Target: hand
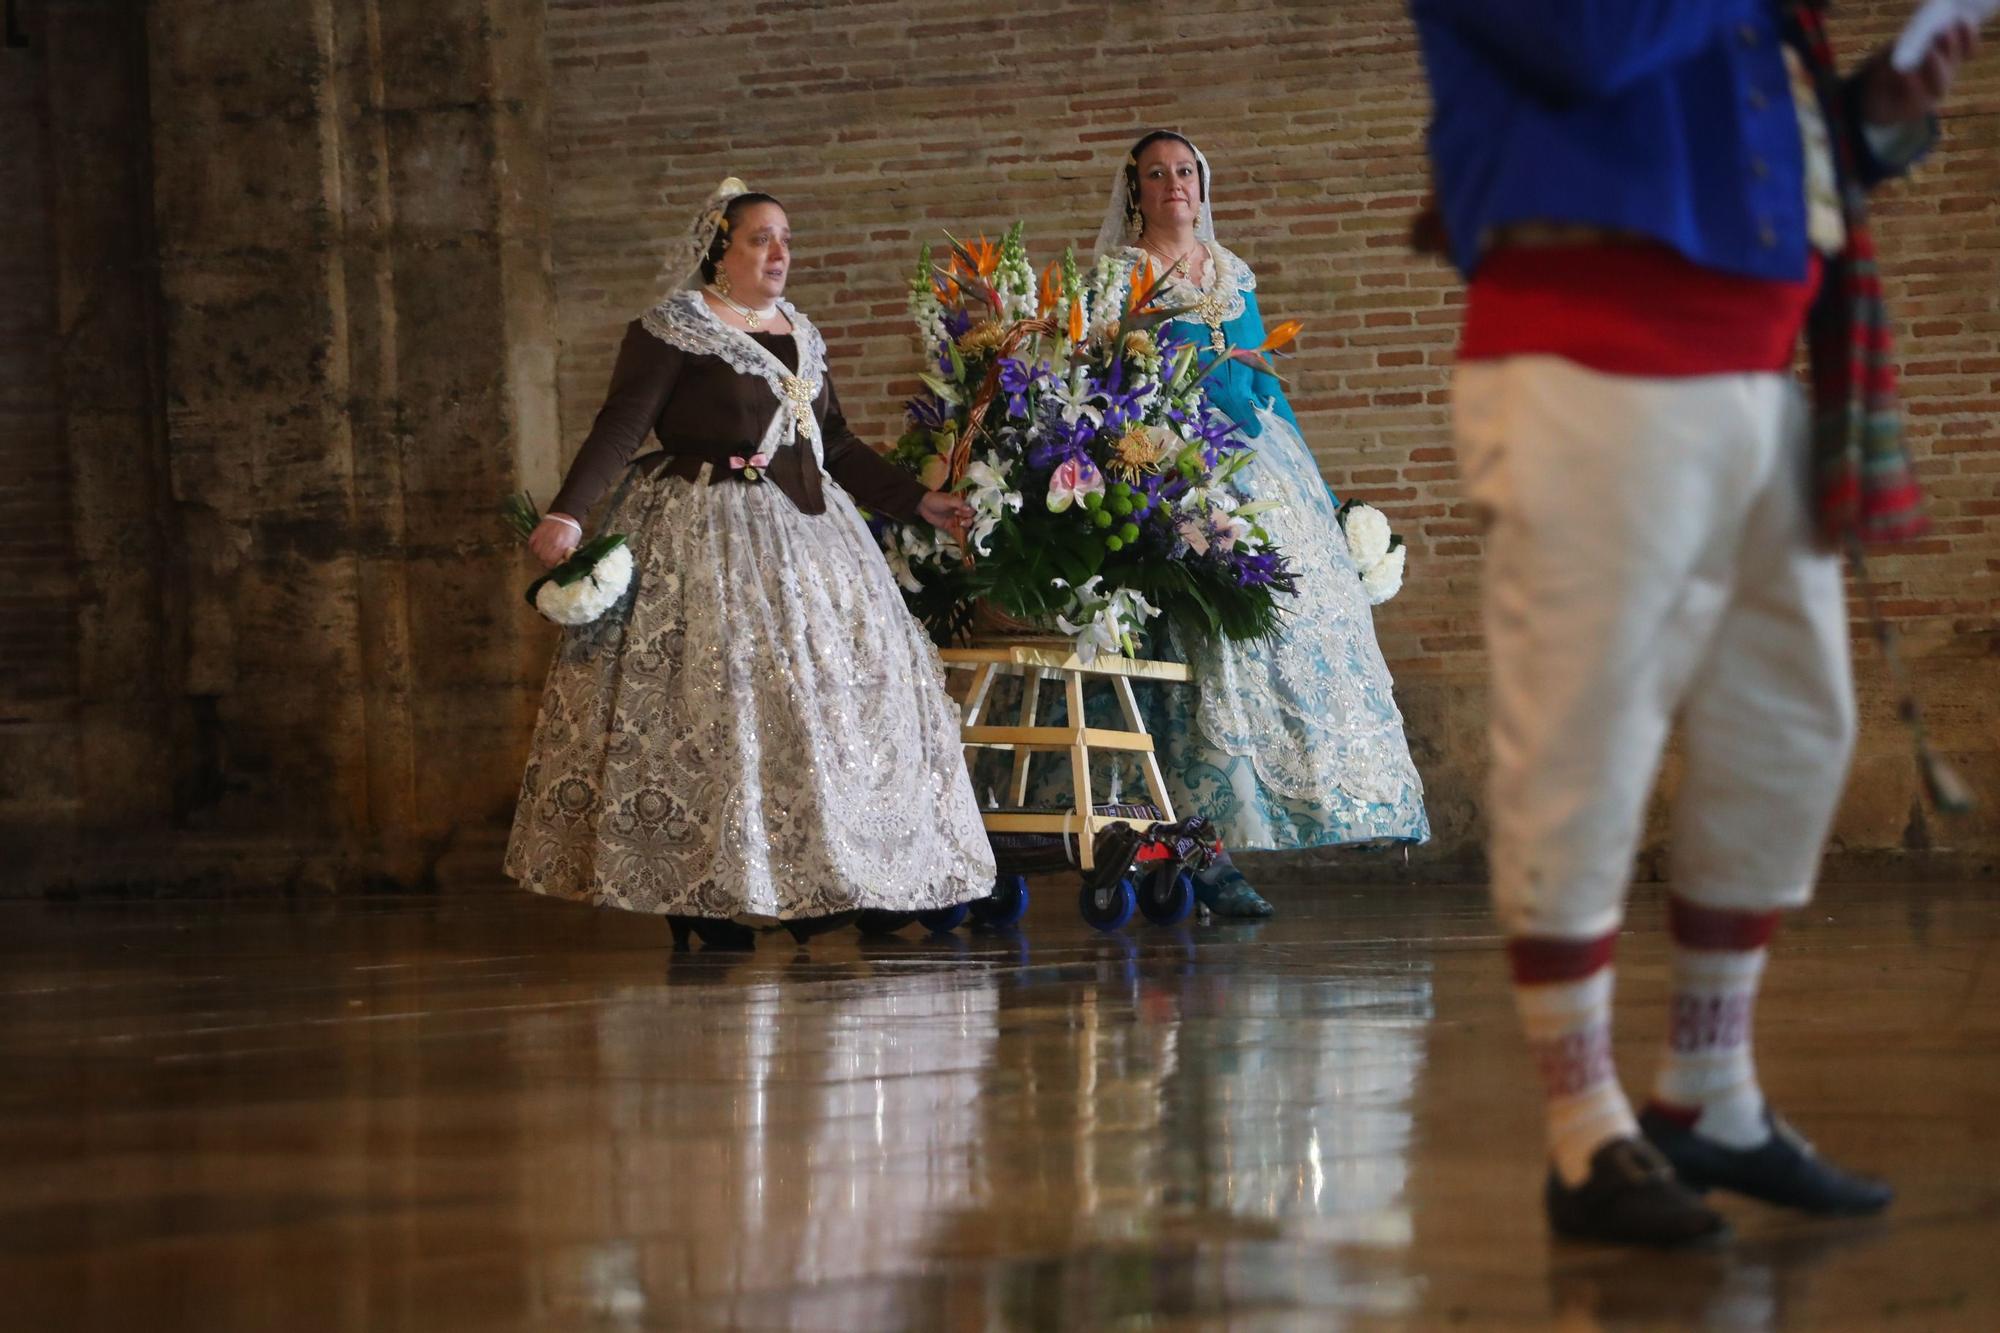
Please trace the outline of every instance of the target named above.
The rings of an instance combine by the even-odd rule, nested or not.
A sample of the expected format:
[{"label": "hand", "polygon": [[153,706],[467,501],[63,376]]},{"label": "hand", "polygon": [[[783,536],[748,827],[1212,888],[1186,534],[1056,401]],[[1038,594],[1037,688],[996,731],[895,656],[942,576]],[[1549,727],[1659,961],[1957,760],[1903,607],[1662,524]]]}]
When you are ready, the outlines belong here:
[{"label": "hand", "polygon": [[963,542],[966,531],[974,519],[973,505],[961,497],[933,489],[925,494],[918,507],[919,516],[935,527],[946,530]]},{"label": "hand", "polygon": [[550,569],[565,560],[580,545],[581,535],[576,528],[551,515],[543,517],[529,536],[528,543],[531,551],[544,566]]},{"label": "hand", "polygon": [[1885,128],[1919,120],[1932,114],[1945,97],[1958,67],[1976,53],[1980,40],[1976,26],[1962,20],[1939,33],[1919,66],[1906,73],[1895,70],[1885,51],[1866,73],[1862,93],[1862,110],[1866,123]]}]

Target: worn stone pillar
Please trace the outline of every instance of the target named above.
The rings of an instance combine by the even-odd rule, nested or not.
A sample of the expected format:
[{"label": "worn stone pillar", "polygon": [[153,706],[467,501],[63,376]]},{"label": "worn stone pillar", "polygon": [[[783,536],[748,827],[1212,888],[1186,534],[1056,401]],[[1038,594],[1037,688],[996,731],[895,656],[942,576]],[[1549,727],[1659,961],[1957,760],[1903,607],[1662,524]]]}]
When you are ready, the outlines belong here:
[{"label": "worn stone pillar", "polygon": [[438,0],[383,8],[370,0],[157,0],[147,9],[165,408],[165,487],[177,524],[185,593],[179,689],[196,742],[185,756],[179,826],[252,869],[303,865],[310,880],[377,875],[419,882],[460,832],[495,826],[517,783],[518,738],[547,639],[518,609],[495,507],[503,492],[553,470],[555,404],[542,138],[541,6],[528,0]]},{"label": "worn stone pillar", "polygon": [[32,892],[75,879],[81,860],[134,844],[171,823],[187,732],[178,702],[172,510],[164,499],[155,324],[144,26],[137,8],[113,0],[41,0],[11,7],[3,52],[6,166],[0,169],[0,227],[4,227],[4,334],[0,340],[0,456],[5,462],[6,627],[0,689],[0,836],[9,851],[0,894]]}]

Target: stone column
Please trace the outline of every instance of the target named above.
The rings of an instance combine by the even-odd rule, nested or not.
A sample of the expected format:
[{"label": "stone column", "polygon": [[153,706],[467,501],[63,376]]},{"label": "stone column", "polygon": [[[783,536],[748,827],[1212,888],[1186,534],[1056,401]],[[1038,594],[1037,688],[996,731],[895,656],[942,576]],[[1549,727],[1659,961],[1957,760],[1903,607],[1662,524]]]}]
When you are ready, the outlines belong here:
[{"label": "stone column", "polygon": [[455,836],[493,829],[518,781],[519,738],[548,640],[512,591],[518,566],[494,515],[502,493],[553,470],[555,404],[543,156],[540,6],[527,0],[438,0],[384,8],[371,0],[157,0],[147,9],[165,401],[165,488],[175,520],[186,595],[179,689],[199,743],[185,756],[179,825],[263,868],[305,867],[310,878],[423,880]]}]

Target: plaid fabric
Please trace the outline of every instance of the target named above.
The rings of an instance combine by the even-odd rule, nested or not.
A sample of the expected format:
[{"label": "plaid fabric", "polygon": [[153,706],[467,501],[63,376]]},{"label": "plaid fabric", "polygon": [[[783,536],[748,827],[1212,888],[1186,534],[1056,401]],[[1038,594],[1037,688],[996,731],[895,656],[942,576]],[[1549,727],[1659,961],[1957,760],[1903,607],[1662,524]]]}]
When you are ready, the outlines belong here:
[{"label": "plaid fabric", "polygon": [[1824,0],[1786,0],[1786,18],[1794,44],[1808,64],[1831,129],[1847,235],[1846,250],[1828,259],[1823,286],[1808,316],[1807,333],[1812,391],[1813,477],[1820,536],[1831,545],[1903,541],[1922,534],[1928,526],[1920,491],[1901,433],[1891,335],[1853,142],[1845,132],[1844,95],[1823,21]]}]

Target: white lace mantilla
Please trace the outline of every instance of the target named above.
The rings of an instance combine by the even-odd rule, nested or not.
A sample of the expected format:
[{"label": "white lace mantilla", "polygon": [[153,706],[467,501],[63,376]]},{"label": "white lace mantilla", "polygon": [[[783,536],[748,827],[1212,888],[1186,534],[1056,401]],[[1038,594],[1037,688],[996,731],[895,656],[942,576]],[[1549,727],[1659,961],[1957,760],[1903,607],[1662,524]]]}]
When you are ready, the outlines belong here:
[{"label": "white lace mantilla", "polygon": [[826,345],[815,325],[785,299],[776,302],[792,326],[799,353],[799,366],[796,373],[747,333],[721,322],[698,291],[682,291],[667,297],[640,317],[640,324],[650,335],[691,354],[716,356],[739,373],[764,379],[779,403],[758,450],[773,454],[793,431],[808,442],[815,462],[823,465],[823,448],[817,419],[812,410],[825,378]]}]

